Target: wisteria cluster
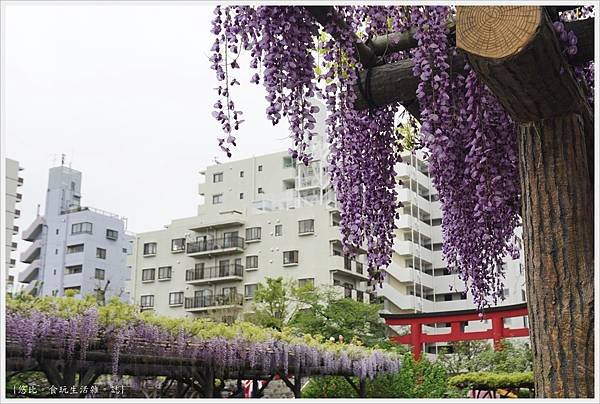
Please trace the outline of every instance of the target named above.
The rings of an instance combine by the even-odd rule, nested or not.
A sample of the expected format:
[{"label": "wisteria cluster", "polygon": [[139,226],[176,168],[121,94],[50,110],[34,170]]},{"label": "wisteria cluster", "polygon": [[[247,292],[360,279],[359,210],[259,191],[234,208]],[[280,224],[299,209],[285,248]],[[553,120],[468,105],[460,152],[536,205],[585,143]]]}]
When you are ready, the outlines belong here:
[{"label": "wisteria cluster", "polygon": [[[554,29],[558,36],[564,47],[564,51],[568,58],[576,55],[578,50],[577,45],[578,39],[574,32],[565,28],[565,22],[581,19],[594,18],[594,6],[584,6],[560,13],[560,20],[553,23]],[[587,92],[586,96],[593,110],[594,96],[594,62],[593,60],[582,65],[575,66],[573,70],[576,78]]]},{"label": "wisteria cluster", "polygon": [[[352,255],[359,248],[366,247],[370,278],[373,284],[381,283],[391,259],[397,210],[401,205],[397,198],[394,166],[401,161],[401,139],[395,129],[401,110],[398,105],[376,106],[367,94],[369,85],[358,72],[363,69],[356,41],[367,42],[373,37],[411,30],[418,44],[416,48],[384,53],[377,58],[381,64],[409,58],[414,62],[413,74],[419,78],[417,97],[421,113],[420,144],[427,156],[431,176],[442,203],[443,227],[443,253],[449,269],[458,274],[467,286],[480,309],[497,302],[503,289],[503,262],[507,256],[518,257],[515,229],[519,224],[520,192],[516,143],[516,128],[493,95],[478,79],[468,65],[458,69],[451,62],[457,51],[449,39],[448,24],[453,18],[454,8],[441,6],[335,6],[337,20],[330,15],[322,29],[305,7],[294,6],[229,7],[226,13],[217,6],[213,32],[217,34],[215,60],[230,60],[222,56],[224,48],[239,55],[237,44],[250,51],[251,67],[261,69],[253,78],[254,82],[264,81],[269,103],[267,115],[275,124],[283,116],[287,116],[295,146],[290,153],[308,165],[307,140],[314,135],[313,96],[321,97],[327,108],[327,138],[330,145],[329,172],[341,211],[340,225],[345,254]],[[577,39],[573,33],[566,31],[563,22],[589,16],[593,8],[584,8],[564,13],[554,27],[564,44],[567,57],[577,54]],[[593,88],[593,63],[574,68],[576,77],[588,88]],[[359,95],[371,106],[368,110],[358,111],[353,105]],[[217,77],[226,83],[229,79],[218,68],[224,64],[216,63]],[[216,111],[218,117],[225,125],[227,113]],[[237,45],[229,48],[220,45],[224,42]],[[231,136],[228,126],[224,131]]]},{"label": "wisteria cluster", "polygon": [[122,355],[138,355],[196,360],[212,367],[217,372],[234,372],[240,370],[259,370],[269,374],[280,372],[286,373],[298,370],[305,374],[322,374],[327,375],[342,374],[371,378],[380,373],[392,373],[398,371],[400,362],[396,355],[352,345],[306,343],[299,337],[284,337],[274,332],[262,340],[250,339],[241,333],[231,338],[220,336],[202,337],[180,328],[178,332],[173,332],[150,322],[135,318],[123,325],[103,325],[99,322],[97,309],[92,307],[82,314],[69,319],[63,318],[52,313],[35,310],[24,312],[8,310],[6,316],[6,339],[8,344],[17,344],[21,346],[26,357],[32,356],[37,348],[57,349],[63,353],[64,359],[74,357],[84,359],[88,350],[108,349],[111,353],[113,376],[119,375],[119,363]]}]

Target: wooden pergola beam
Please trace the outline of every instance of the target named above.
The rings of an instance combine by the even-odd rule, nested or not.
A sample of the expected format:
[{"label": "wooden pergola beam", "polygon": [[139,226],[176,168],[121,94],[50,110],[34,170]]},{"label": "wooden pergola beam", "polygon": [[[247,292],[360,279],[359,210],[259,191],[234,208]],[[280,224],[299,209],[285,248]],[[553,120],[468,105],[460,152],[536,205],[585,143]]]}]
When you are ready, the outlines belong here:
[{"label": "wooden pergola beam", "polygon": [[[393,33],[372,38],[365,43],[355,36],[359,60],[364,68],[359,74],[361,84],[366,83],[367,73],[369,69],[371,87],[369,92],[374,105],[382,106],[397,102],[401,103],[415,118],[419,119],[420,115],[415,93],[420,80],[413,75],[414,63],[409,59],[390,64],[378,64],[379,58],[387,52],[395,52],[410,49],[417,46],[417,42],[412,35],[414,31],[410,30],[403,33]],[[578,39],[578,53],[569,59],[571,65],[576,66],[586,63],[594,59],[594,19],[590,19],[575,21],[565,23],[565,28],[574,32]],[[347,24],[337,13],[333,6],[305,6],[323,27],[333,19],[343,29],[347,29]],[[355,90],[357,97],[355,103],[355,109],[362,110],[369,108],[369,104],[359,89],[357,84]],[[459,54],[452,59],[452,72],[462,72],[465,61],[463,54]],[[564,12],[577,6],[561,6],[554,8]],[[455,22],[449,20],[450,35],[454,35]]]}]

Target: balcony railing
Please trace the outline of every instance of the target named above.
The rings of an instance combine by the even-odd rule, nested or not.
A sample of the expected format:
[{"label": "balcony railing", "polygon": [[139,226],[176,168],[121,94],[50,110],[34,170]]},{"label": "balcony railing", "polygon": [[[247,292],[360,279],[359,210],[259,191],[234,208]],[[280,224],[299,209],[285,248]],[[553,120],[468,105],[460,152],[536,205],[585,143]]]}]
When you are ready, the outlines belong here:
[{"label": "balcony railing", "polygon": [[238,277],[242,277],[244,268],[241,264],[230,264],[229,265],[190,269],[186,271],[186,282],[195,281],[216,279],[217,278],[232,277],[236,276]]},{"label": "balcony railing", "polygon": [[236,293],[229,293],[231,294],[211,295],[207,296],[187,297],[185,299],[185,303],[184,305],[185,309],[198,309],[211,308],[223,306],[240,305],[240,307],[243,303],[243,295]]},{"label": "balcony railing", "polygon": [[193,242],[187,244],[187,254],[207,252],[232,248],[237,248],[244,249],[244,238],[236,236],[234,237],[230,237],[220,238],[209,240],[204,240]]}]

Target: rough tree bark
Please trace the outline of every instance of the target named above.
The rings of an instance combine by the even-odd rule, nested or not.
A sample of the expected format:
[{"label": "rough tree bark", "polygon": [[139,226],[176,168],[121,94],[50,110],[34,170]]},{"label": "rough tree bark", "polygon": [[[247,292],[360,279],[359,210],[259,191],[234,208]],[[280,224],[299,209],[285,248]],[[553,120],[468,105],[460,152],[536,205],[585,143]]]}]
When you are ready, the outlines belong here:
[{"label": "rough tree bark", "polygon": [[548,17],[540,7],[457,7],[457,46],[467,52],[470,64],[495,95],[518,126],[519,165],[522,195],[523,234],[531,337],[533,346],[536,393],[537,397],[594,397],[594,323],[593,212],[593,115],[584,95],[563,55]]}]

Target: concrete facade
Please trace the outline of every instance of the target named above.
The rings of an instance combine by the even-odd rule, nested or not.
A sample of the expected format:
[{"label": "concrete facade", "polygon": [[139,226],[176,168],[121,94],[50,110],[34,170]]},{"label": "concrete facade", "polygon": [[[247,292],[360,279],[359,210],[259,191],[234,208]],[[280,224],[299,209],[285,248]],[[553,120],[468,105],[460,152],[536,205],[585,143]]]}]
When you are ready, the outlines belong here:
[{"label": "concrete facade", "polygon": [[[399,199],[404,203],[399,220],[392,260],[383,287],[372,290],[367,284],[365,256],[361,253],[355,262],[343,257],[338,226],[339,212],[326,172],[327,150],[318,138],[313,145],[315,160],[310,167],[293,163],[286,151],[207,167],[202,173],[204,180],[199,186],[199,194],[205,198],[196,216],[174,220],[163,229],[137,235],[134,254],[129,258],[132,269],[131,295],[133,303],[144,309],[171,316],[190,316],[209,315],[219,319],[231,319],[250,311],[254,286],[269,277],[281,277],[301,281],[308,278],[317,285],[334,285],[344,294],[357,300],[370,301],[375,295],[384,305],[384,311],[391,313],[457,310],[474,308],[473,300],[456,274],[448,273],[442,257],[441,213],[437,193],[432,187],[426,164],[419,153],[403,155],[404,162],[397,165],[396,170],[404,185],[398,187]],[[524,278],[522,261],[507,259],[505,299],[501,304],[512,304],[524,301]],[[297,251],[298,263],[285,264],[283,254],[287,251]],[[300,235],[301,222],[313,230]],[[473,324],[468,326],[479,330],[485,324]]]},{"label": "concrete facade", "polygon": [[5,246],[6,292],[12,295],[14,286],[14,275],[9,272],[15,267],[16,261],[12,253],[17,250],[17,242],[12,238],[19,233],[19,226],[14,223],[20,216],[19,203],[23,197],[19,190],[24,181],[20,174],[23,169],[19,165],[17,161],[6,158],[5,161],[5,237]]},{"label": "concrete facade", "polygon": [[280,277],[301,282],[312,282],[316,285],[331,285],[342,294],[361,301],[369,302],[364,254],[352,261],[342,256],[336,203],[325,170],[326,152],[320,139],[316,139],[312,146],[314,161],[310,166],[296,165],[286,151],[208,167],[202,174],[206,178],[199,186],[199,194],[204,197],[204,203],[199,206],[197,216],[174,220],[163,229],[137,235],[130,263],[132,268],[131,291],[132,301],[144,310],[151,309],[160,314],[172,316],[211,316],[219,320],[232,320],[252,310],[252,298],[256,285],[269,277]]},{"label": "concrete facade", "polygon": [[124,285],[129,276],[127,264],[127,256],[131,251],[130,235],[126,234],[126,220],[117,215],[89,207],[81,206],[81,189],[82,175],[79,171],[63,166],[50,168],[44,216],[38,215],[34,221],[22,234],[22,239],[31,242],[29,248],[21,254],[20,261],[30,265],[19,273],[19,282],[28,283],[25,292],[41,295],[51,295],[62,296],[71,289],[78,297],[88,294],[103,295],[107,299],[116,296],[128,301]]}]

